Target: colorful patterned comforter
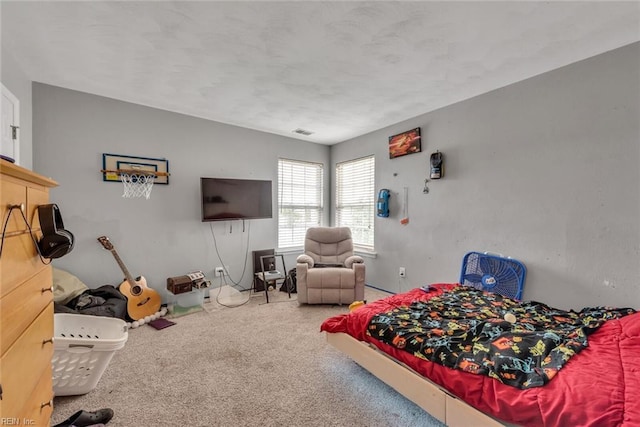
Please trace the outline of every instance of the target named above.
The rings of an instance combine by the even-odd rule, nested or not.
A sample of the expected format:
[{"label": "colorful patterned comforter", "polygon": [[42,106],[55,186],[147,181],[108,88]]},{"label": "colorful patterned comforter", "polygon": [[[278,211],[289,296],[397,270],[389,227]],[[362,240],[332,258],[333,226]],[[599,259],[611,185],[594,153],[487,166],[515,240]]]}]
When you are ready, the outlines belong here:
[{"label": "colorful patterned comforter", "polygon": [[449,367],[476,374],[486,375],[509,385],[523,389],[542,386],[552,379],[571,357],[588,346],[587,336],[607,321],[635,313],[633,309],[613,309],[604,307],[584,308],[580,312],[559,310],[537,302],[520,302],[497,294],[485,292],[469,287],[459,286],[442,295],[423,301],[417,301],[374,316],[369,323],[368,332],[372,337],[421,358]]},{"label": "colorful patterned comforter", "polygon": [[[504,376],[500,380],[488,375],[478,375],[465,370],[448,368],[413,350],[401,349],[396,345],[386,343],[370,335],[369,328],[374,317],[405,307],[418,306],[434,298],[446,296],[458,284],[437,284],[430,293],[417,289],[368,303],[352,312],[331,317],[322,322],[321,330],[330,333],[346,333],[361,341],[369,343],[479,410],[508,423],[525,426],[545,426],[640,427],[640,312],[619,317],[626,312],[612,313],[613,319],[602,322],[609,314],[590,316],[582,316],[583,327],[579,325],[573,340],[569,336],[572,332],[566,333],[565,339],[548,335],[542,341],[545,349],[557,348],[556,341],[569,351],[577,353],[561,363],[564,350],[557,350],[550,367],[559,362],[561,367],[555,376],[544,373],[541,381],[547,381],[544,386],[524,388],[506,384]],[[486,312],[489,336],[497,331],[511,329],[499,319],[504,317],[503,310],[515,310],[502,299],[503,306],[493,318]],[[516,325],[527,329],[526,315],[516,313]],[[555,321],[553,313],[558,311],[544,305],[537,306]],[[587,340],[587,347],[575,347],[573,341],[579,344],[582,334]],[[534,353],[538,352],[536,344],[527,346]],[[507,348],[508,339],[496,345]],[[420,339],[405,336],[405,345],[408,341]],[[443,314],[449,308],[441,306]],[[546,355],[539,363],[545,363]]]}]

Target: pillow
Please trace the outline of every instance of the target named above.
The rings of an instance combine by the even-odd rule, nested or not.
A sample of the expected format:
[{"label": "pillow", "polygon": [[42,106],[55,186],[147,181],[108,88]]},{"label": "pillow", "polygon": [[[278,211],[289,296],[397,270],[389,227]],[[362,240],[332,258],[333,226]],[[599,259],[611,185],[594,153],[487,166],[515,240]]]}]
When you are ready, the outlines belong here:
[{"label": "pillow", "polygon": [[75,276],[63,270],[53,267],[53,274],[54,301],[63,305],[67,304],[71,300],[89,289],[82,281]]}]

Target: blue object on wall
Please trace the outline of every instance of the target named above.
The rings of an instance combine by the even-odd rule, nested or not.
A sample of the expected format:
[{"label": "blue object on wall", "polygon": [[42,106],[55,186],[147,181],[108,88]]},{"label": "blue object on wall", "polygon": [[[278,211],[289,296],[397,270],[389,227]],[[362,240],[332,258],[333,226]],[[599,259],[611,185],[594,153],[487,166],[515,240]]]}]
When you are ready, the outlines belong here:
[{"label": "blue object on wall", "polygon": [[387,189],[381,189],[378,194],[377,209],[377,217],[389,217],[389,203],[390,191]]}]

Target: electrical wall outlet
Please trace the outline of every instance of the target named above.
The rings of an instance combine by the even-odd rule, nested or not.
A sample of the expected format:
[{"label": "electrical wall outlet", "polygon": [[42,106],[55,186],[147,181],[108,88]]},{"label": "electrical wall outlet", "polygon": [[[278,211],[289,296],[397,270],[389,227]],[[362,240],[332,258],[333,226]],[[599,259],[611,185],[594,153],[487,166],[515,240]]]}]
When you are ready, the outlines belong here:
[{"label": "electrical wall outlet", "polygon": [[406,276],[406,272],[404,267],[400,267],[399,270],[399,277],[404,278]]},{"label": "electrical wall outlet", "polygon": [[216,277],[219,277],[224,275],[225,273],[224,267],[220,266],[218,267],[216,267],[214,273]]}]

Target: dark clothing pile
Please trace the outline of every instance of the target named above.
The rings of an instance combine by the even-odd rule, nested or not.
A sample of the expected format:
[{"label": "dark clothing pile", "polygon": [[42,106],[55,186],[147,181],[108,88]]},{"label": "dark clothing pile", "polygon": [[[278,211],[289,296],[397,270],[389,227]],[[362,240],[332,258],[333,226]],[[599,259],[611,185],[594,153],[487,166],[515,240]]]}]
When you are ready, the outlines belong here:
[{"label": "dark clothing pile", "polygon": [[54,313],[61,313],[82,314],[100,316],[113,317],[127,320],[127,299],[118,289],[111,285],[104,285],[94,289],[89,289],[71,300],[66,304],[54,303]]}]

